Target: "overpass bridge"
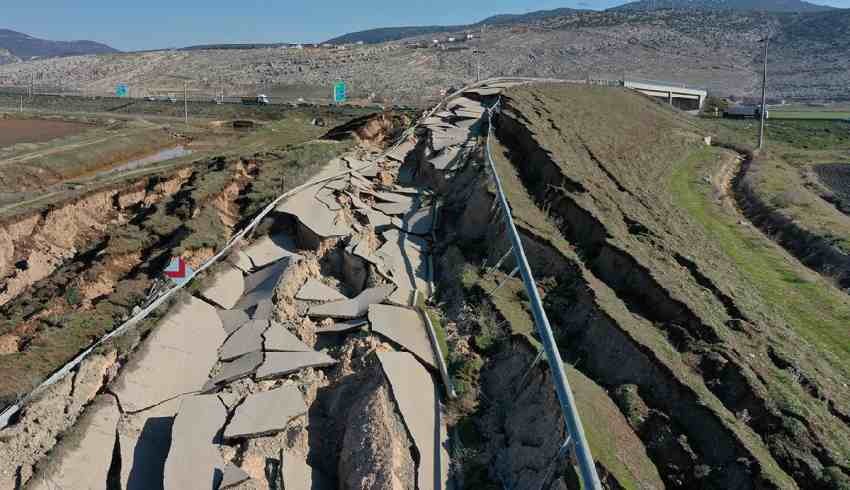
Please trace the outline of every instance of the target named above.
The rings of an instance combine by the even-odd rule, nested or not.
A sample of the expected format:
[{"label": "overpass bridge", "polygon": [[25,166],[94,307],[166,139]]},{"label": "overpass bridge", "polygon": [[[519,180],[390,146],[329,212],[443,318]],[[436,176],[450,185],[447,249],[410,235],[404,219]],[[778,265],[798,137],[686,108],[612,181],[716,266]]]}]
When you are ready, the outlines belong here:
[{"label": "overpass bridge", "polygon": [[647,80],[633,79],[623,81],[623,86],[633,89],[650,96],[660,98],[677,107],[684,110],[701,110],[708,92],[705,89],[690,87],[670,82]]}]

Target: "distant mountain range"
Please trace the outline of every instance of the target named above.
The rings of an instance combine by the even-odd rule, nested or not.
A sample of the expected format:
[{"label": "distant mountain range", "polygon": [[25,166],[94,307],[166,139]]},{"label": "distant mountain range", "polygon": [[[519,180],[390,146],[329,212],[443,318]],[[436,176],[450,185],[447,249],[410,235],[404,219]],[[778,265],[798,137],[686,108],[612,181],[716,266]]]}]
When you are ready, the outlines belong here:
[{"label": "distant mountain range", "polygon": [[[498,25],[527,23],[588,12],[580,9],[561,8],[557,9],[535,11],[523,14],[509,14],[495,15],[473,24],[463,25],[384,27],[350,33],[325,41],[334,44],[344,44],[362,42],[369,44],[398,40],[422,35],[473,30],[485,25]],[[640,11],[670,9],[695,10],[756,11],[772,13],[809,13],[839,10],[832,7],[813,4],[802,0],[639,0],[609,9],[611,11]]]},{"label": "distant mountain range", "polygon": [[98,42],[84,40],[74,41],[53,41],[36,38],[26,34],[7,29],[0,29],[0,64],[22,60],[24,61],[36,58],[42,58],[90,54],[96,54],[118,52],[114,48]]},{"label": "distant mountain range", "polygon": [[821,12],[838,9],[828,6],[818,5],[800,0],[637,0],[608,10],[644,10],[669,9],[731,10],[742,11],[758,11],[776,13],[798,13]]},{"label": "distant mountain range", "polygon": [[527,22],[549,18],[569,15],[583,11],[567,8],[536,11],[523,14],[505,14],[495,15],[473,24],[461,25],[433,26],[415,26],[378,28],[350,33],[329,40],[325,43],[338,44],[348,44],[362,41],[368,44],[385,42],[429,34],[452,32],[477,29],[484,25],[500,25]]}]

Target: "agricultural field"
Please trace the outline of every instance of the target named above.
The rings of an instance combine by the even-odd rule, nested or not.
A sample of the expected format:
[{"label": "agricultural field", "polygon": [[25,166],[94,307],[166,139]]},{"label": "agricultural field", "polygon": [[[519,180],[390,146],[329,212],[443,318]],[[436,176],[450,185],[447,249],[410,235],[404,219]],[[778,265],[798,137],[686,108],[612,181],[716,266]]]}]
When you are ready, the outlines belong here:
[{"label": "agricultural field", "polygon": [[[850,246],[850,216],[843,212],[841,203],[827,183],[820,180],[820,165],[850,162],[850,122],[838,121],[775,121],[770,121],[766,129],[766,150],[745,163],[745,171],[740,178],[741,193],[745,199],[744,209],[752,220],[807,265],[827,276],[842,288],[850,287],[850,262],[846,259]],[[741,121],[704,122],[721,144],[728,144],[747,152],[754,149],[758,131],[756,123]]]},{"label": "agricultural field", "polygon": [[845,163],[824,163],[813,166],[813,169],[816,174],[818,179],[827,189],[832,199],[831,200],[840,210],[846,214],[850,214],[850,162]]},{"label": "agricultural field", "polygon": [[38,120],[4,119],[0,119],[0,148],[21,143],[37,143],[71,135],[82,132],[90,128],[87,124],[60,121]]},{"label": "agricultural field", "polygon": [[846,121],[850,120],[850,105],[846,103],[832,103],[830,104],[790,104],[779,106],[769,108],[771,118],[778,119],[800,119],[823,120],[842,120]]}]

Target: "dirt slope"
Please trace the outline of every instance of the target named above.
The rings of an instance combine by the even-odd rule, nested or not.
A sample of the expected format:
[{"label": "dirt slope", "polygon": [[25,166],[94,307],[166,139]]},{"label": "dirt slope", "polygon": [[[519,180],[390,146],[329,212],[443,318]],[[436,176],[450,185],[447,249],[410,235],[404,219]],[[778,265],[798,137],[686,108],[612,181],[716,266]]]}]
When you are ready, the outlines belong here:
[{"label": "dirt slope", "polygon": [[[778,314],[741,277],[732,262],[687,213],[673,204],[670,177],[691,156],[705,151],[704,131],[690,120],[642,96],[618,89],[561,84],[528,86],[508,90],[497,120],[495,156],[517,220],[565,360],[609,393],[631,425],[668,488],[844,488],[850,476],[850,402],[846,388],[850,375],[840,349],[809,343],[803,333],[810,325],[795,324]],[[483,177],[476,188],[464,182],[463,198],[457,200],[462,248],[468,262],[493,264],[509,248],[496,216],[476,228],[470,218],[491,210],[492,195]]]}]

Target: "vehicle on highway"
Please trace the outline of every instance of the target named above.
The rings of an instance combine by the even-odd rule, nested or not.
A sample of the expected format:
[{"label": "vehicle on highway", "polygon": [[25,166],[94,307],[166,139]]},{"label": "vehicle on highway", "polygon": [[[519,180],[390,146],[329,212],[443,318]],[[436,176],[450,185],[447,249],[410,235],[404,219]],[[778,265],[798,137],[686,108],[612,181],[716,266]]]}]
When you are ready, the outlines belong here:
[{"label": "vehicle on highway", "polygon": [[271,102],[269,98],[264,94],[260,94],[255,97],[243,97],[241,102],[245,105],[269,105]]}]

